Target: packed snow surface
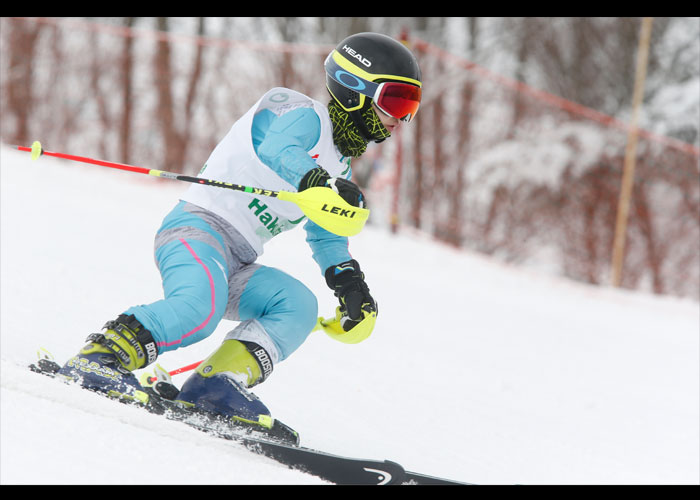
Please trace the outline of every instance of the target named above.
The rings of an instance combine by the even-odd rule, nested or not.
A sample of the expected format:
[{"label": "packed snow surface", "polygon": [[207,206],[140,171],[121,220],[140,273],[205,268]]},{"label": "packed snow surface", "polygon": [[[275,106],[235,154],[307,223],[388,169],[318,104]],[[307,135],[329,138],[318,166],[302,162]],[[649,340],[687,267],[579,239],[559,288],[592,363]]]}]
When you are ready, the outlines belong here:
[{"label": "packed snow surface", "polygon": [[[393,236],[375,222],[350,241],[350,252],[360,261],[380,311],[374,335],[359,345],[344,345],[316,331],[298,351],[277,366],[270,379],[253,390],[278,418],[299,430],[303,445],[342,455],[393,460],[409,470],[480,484],[699,484],[699,303],[581,284],[496,263],[482,256],[449,248],[407,231]],[[161,299],[162,289],[151,251],[155,230],[188,184],[47,157],[31,162],[29,154],[1,148],[1,441],[0,482],[7,484],[318,484],[322,481],[185,426],[27,371],[39,347],[47,348],[60,362],[75,354],[87,336],[128,307]],[[283,269],[307,284],[318,296],[321,315],[330,316],[336,305],[299,229],[273,239],[259,262]],[[199,344],[160,356],[159,363],[170,370],[205,358],[236,324],[224,320],[213,335]],[[178,385],[188,376],[175,376]]]}]

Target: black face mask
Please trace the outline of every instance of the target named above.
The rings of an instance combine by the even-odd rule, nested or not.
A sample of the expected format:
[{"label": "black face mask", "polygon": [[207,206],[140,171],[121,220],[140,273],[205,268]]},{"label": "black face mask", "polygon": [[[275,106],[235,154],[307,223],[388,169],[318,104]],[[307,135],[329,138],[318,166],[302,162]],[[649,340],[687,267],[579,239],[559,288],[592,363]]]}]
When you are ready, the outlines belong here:
[{"label": "black face mask", "polygon": [[372,106],[368,106],[358,114],[357,120],[362,120],[358,125],[349,112],[344,111],[332,98],[328,105],[329,115],[333,125],[333,136],[334,142],[344,156],[359,157],[364,153],[370,140],[380,142],[389,137],[390,133],[383,125]]}]

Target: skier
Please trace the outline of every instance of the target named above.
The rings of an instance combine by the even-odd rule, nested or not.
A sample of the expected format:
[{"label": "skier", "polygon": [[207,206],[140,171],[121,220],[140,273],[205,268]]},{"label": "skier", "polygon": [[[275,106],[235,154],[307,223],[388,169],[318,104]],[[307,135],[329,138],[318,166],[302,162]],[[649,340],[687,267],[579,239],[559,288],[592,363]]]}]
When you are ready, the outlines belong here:
[{"label": "skier", "polygon": [[[163,280],[164,300],[131,307],[103,327],[104,332],[90,335],[87,343],[58,373],[81,383],[84,387],[128,398],[142,398],[144,388],[132,372],[152,364],[162,353],[189,346],[208,337],[223,318],[240,323],[224,337],[222,344],[185,380],[176,400],[224,417],[266,427],[270,421],[268,408],[248,390],[267,379],[275,366],[288,357],[303,343],[317,322],[317,299],[307,287],[283,271],[256,263],[265,243],[279,233],[298,226],[305,217],[296,205],[284,201],[194,184],[165,218],[155,237],[155,259]],[[235,184],[256,185],[272,190],[300,191],[320,186],[332,189],[351,205],[362,207],[365,201],[362,192],[351,180],[350,160],[362,155],[370,141],[382,142],[400,122],[414,118],[421,99],[421,73],[414,55],[401,43],[383,34],[359,33],[342,40],[325,60],[326,84],[331,97],[327,105],[287,88],[272,88],[238,120],[212,152],[200,174]],[[330,233],[309,220],[304,225],[312,254],[328,285],[338,299],[342,330],[349,331],[367,316],[378,311],[358,262],[349,255],[347,238]]]}]

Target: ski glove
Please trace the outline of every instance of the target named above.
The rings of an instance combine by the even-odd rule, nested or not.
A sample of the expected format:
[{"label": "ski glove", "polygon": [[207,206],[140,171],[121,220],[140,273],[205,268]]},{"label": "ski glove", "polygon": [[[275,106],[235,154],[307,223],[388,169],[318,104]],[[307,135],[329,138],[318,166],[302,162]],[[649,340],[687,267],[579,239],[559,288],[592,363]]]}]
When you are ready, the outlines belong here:
[{"label": "ski glove", "polygon": [[300,182],[298,189],[299,192],[314,187],[327,187],[330,176],[326,170],[322,167],[317,167],[308,171],[303,177]]},{"label": "ski glove", "polygon": [[364,280],[364,276],[357,261],[355,259],[330,267],[325,272],[325,277],[327,284],[334,292],[340,303],[341,319],[341,326],[347,332],[364,319],[363,311],[369,313],[378,311],[377,304],[369,293],[369,289]]},{"label": "ski glove", "polygon": [[300,182],[298,192],[314,187],[329,187],[343,198],[348,203],[353,206],[363,208],[365,207],[364,198],[363,194],[358,186],[351,181],[341,178],[331,178],[327,171],[322,167],[317,167],[308,171],[304,176]]}]

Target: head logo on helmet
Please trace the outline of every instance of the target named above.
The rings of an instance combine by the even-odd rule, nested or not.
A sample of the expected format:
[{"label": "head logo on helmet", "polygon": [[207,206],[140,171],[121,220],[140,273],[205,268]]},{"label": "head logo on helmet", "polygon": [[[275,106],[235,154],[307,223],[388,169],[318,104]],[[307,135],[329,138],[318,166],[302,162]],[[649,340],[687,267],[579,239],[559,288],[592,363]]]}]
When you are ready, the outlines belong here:
[{"label": "head logo on helmet", "polygon": [[371,65],[371,61],[365,58],[360,54],[359,54],[350,47],[346,46],[348,45],[343,45],[343,50],[345,51],[353,57],[360,61],[362,64],[369,68]]},{"label": "head logo on helmet", "polygon": [[415,116],[420,103],[422,82],[420,69],[416,59],[409,49],[400,42],[386,35],[375,33],[359,33],[344,39],[328,56],[325,61],[326,83],[328,90],[333,98],[346,112],[354,114],[367,108],[372,101],[383,113],[408,122]]}]

